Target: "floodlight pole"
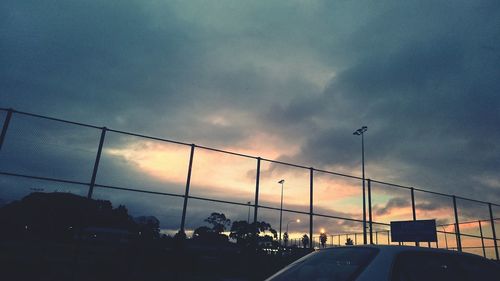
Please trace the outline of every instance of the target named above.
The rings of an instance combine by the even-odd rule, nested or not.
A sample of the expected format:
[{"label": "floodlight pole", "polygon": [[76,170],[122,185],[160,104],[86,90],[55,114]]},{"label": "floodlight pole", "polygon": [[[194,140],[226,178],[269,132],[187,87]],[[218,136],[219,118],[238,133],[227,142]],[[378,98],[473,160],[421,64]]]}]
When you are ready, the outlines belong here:
[{"label": "floodlight pole", "polygon": [[249,201],[247,202],[248,206],[248,211],[247,222],[249,225],[250,217],[250,213],[251,205],[251,201]]},{"label": "floodlight pole", "polygon": [[366,197],[365,176],[365,172],[364,141],[364,134],[367,130],[367,126],[363,126],[359,129],[357,130],[352,134],[357,135],[361,135],[362,141],[362,178],[363,198],[363,243],[367,245],[367,240],[366,219]]}]

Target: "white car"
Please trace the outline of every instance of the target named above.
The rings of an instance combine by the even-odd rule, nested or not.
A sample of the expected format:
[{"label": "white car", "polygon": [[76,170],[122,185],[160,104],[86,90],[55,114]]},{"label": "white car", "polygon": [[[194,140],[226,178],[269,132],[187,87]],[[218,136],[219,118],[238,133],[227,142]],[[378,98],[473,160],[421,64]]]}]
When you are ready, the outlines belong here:
[{"label": "white car", "polygon": [[325,281],[329,280],[336,281],[376,281],[380,280],[397,281],[444,281],[448,280],[459,281],[496,281],[500,280],[500,263],[476,255],[445,250],[428,248],[405,246],[385,246],[365,245],[363,246],[333,247],[316,251],[294,262],[267,279],[267,281]]}]

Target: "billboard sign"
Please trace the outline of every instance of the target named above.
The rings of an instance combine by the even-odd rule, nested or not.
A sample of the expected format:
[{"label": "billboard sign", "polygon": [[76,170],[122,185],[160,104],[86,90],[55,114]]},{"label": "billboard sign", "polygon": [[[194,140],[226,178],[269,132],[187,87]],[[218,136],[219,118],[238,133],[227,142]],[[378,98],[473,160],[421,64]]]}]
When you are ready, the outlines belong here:
[{"label": "billboard sign", "polygon": [[390,223],[391,229],[391,240],[394,242],[437,242],[436,221],[434,220],[413,220],[411,221],[393,221]]}]

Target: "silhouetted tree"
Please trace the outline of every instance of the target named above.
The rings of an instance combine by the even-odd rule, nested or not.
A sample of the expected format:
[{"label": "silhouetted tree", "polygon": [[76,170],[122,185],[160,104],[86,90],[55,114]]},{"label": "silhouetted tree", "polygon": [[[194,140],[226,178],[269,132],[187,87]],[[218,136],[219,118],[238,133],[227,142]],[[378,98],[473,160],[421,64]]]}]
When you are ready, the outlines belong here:
[{"label": "silhouetted tree", "polygon": [[[272,238],[270,239],[277,239],[277,231],[272,228],[270,224],[263,221],[261,222],[252,223],[257,229],[257,235],[264,234],[264,236],[268,236]],[[268,230],[271,234],[270,236],[268,235],[267,234]]]},{"label": "silhouetted tree", "polygon": [[223,213],[216,213],[214,212],[206,219],[204,221],[212,225],[212,230],[217,233],[221,233],[225,231],[227,226],[231,225],[231,220],[227,218],[226,217]]},{"label": "silhouetted tree", "polygon": [[195,229],[193,234],[193,238],[198,238],[202,237],[207,236],[208,233],[212,233],[213,232],[212,229],[206,226],[202,226]]},{"label": "silhouetted tree", "polygon": [[345,245],[353,245],[353,240],[351,238],[347,238],[346,241]]},{"label": "silhouetted tree", "polygon": [[222,233],[226,230],[227,225],[228,227],[231,221],[222,213],[216,213],[214,212],[207,218],[204,221],[210,224],[212,227],[203,226],[196,228],[194,232],[192,238],[198,240],[202,240],[206,242],[228,242],[228,236]]},{"label": "silhouetted tree", "polygon": [[251,239],[255,236],[255,229],[253,225],[248,223],[247,221],[234,221],[231,227],[229,237],[236,240],[237,244],[242,245],[248,244]]},{"label": "silhouetted tree", "polygon": [[302,238],[302,243],[304,248],[307,248],[309,244],[310,240],[309,242],[309,238],[307,234],[304,234]]},{"label": "silhouetted tree", "polygon": [[[113,209],[111,202],[104,200],[95,200],[69,193],[63,193],[57,192],[47,193],[35,192],[25,197],[21,200],[10,203],[0,208],[0,224],[3,229],[0,235],[11,236],[16,236],[20,234],[29,234],[30,236],[48,239],[71,239],[83,229],[89,227],[117,228],[129,231],[136,234],[140,226],[129,216],[126,207],[122,205],[117,208]],[[159,222],[145,227],[152,233],[159,233]]]},{"label": "silhouetted tree", "polygon": [[228,240],[228,236],[224,234],[218,233],[209,227],[205,226],[202,226],[195,229],[193,235],[193,239],[199,240],[207,242],[227,242]]},{"label": "silhouetted tree", "polygon": [[[156,239],[160,237],[160,223],[158,219],[156,217],[152,216],[138,216],[140,217],[136,217],[132,220],[137,224],[137,230],[136,230],[140,235],[142,239],[146,239],[145,238],[149,239],[153,238]],[[123,205],[122,207],[126,210],[126,209]]]},{"label": "silhouetted tree", "polygon": [[320,242],[322,247],[324,248],[327,241],[327,234],[323,232],[323,233],[320,234]]},{"label": "silhouetted tree", "polygon": [[289,237],[289,236],[287,232],[285,232],[283,236],[284,245],[286,248],[288,243]]},{"label": "silhouetted tree", "polygon": [[[260,234],[264,234],[263,237],[269,237],[270,240],[277,239],[277,232],[273,229],[269,223],[263,222],[255,222],[250,224],[246,221],[235,221],[232,225],[230,235],[231,238],[236,240],[238,245],[246,246],[255,245]],[[266,234],[270,232],[272,236]]]}]

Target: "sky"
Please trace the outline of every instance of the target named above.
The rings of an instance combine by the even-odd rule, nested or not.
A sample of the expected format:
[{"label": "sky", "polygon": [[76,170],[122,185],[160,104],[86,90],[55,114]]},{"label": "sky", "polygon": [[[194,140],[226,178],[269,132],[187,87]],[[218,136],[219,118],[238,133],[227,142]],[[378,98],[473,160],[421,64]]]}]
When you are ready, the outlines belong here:
[{"label": "sky", "polygon": [[[500,203],[500,130],[495,129],[500,120],[500,3],[496,1],[162,1],[5,1],[0,2],[0,106],[40,114],[223,149],[360,176],[361,140],[351,132],[364,125],[369,127],[365,135],[366,177],[496,203]],[[24,133],[10,133],[10,153],[8,137],[0,155],[4,158],[3,169],[65,177],[87,177],[92,168],[99,134],[90,130],[57,129],[60,134],[44,133],[27,120],[11,125]],[[182,193],[189,149],[115,135],[107,139],[99,182],[155,186]],[[195,157],[194,185],[193,192],[215,198],[237,198],[243,202],[253,201],[255,161],[215,155],[205,151]],[[263,201],[275,206],[279,197],[278,179],[286,178],[285,202],[299,210],[307,209],[307,172],[268,165],[264,175]],[[336,178],[318,183],[318,209],[359,218],[359,182]],[[375,199],[375,215],[409,218],[407,193],[380,188]],[[450,200],[416,194],[422,216],[449,218]],[[483,207],[463,207],[464,218],[485,211]],[[246,217],[246,209],[239,208],[234,215]],[[39,155],[39,165],[27,155]],[[11,185],[14,180],[3,178],[3,185]],[[200,202],[198,219],[206,208]],[[54,124],[39,124],[54,131]]]}]

